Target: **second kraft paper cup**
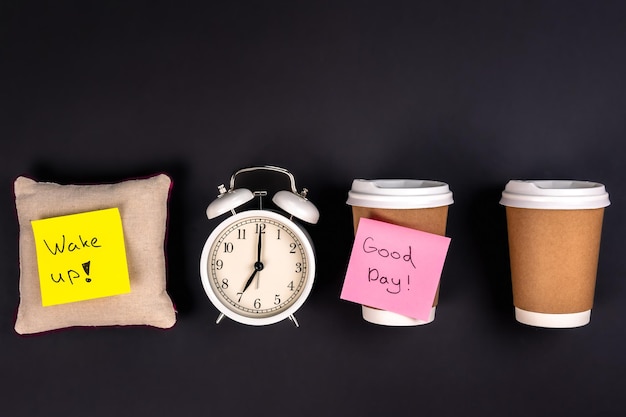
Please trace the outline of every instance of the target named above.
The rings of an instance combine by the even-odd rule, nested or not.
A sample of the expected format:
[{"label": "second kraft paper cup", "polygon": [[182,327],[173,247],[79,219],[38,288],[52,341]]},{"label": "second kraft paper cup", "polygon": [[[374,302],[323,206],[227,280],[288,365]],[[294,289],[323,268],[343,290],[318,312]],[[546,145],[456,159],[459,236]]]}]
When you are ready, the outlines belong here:
[{"label": "second kraft paper cup", "polygon": [[[448,206],[453,203],[453,195],[447,183],[438,181],[407,179],[377,179],[373,180],[355,179],[348,194],[347,204],[352,206],[354,232],[356,233],[360,218],[368,218],[443,236],[445,237],[448,212]],[[438,290],[431,310],[430,317],[426,320],[421,320],[363,305],[362,314],[365,320],[372,323],[391,326],[413,326],[429,323],[434,320],[438,299]]]},{"label": "second kraft paper cup", "polygon": [[550,328],[570,328],[583,326],[589,323],[594,296],[604,210],[610,204],[609,197],[604,185],[594,182],[566,180],[510,180],[506,186],[499,203],[506,207],[512,286],[516,320],[527,325]]}]

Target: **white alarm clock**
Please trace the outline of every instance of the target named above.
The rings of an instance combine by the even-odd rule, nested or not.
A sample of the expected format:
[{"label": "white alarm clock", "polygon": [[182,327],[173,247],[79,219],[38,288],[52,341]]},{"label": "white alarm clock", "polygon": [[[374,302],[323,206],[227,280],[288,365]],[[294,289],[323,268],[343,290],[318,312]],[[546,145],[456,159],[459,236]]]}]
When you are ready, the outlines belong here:
[{"label": "white alarm clock", "polygon": [[[200,259],[200,275],[205,292],[212,303],[220,312],[217,323],[225,316],[240,323],[251,325],[269,325],[288,318],[298,327],[294,314],[303,304],[311,292],[315,275],[316,264],[313,244],[308,234],[293,218],[314,224],[319,220],[319,210],[306,198],[307,190],[298,193],[293,175],[285,169],[273,166],[260,166],[241,169],[232,175],[229,190],[223,184],[218,187],[220,194],[208,207],[206,213],[208,218],[212,219],[230,211],[232,215],[220,223],[207,238]],[[272,198],[273,203],[284,212],[263,209],[263,200],[268,194],[267,190],[252,190],[244,188],[235,188],[236,176],[255,171],[267,171],[287,176],[291,185],[290,189],[278,191]],[[255,198],[259,197],[259,208],[238,212],[234,210]]]}]

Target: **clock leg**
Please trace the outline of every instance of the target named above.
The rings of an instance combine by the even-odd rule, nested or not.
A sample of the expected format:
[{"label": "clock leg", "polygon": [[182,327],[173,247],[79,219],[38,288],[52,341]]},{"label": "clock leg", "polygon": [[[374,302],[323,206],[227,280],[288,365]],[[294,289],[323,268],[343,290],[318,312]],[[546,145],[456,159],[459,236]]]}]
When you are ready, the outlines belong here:
[{"label": "clock leg", "polygon": [[290,316],[289,314],[289,319],[293,322],[296,327],[299,327],[299,323],[298,322],[293,314],[291,314]]},{"label": "clock leg", "polygon": [[218,317],[216,321],[216,324],[219,324],[224,317],[225,316],[222,312]]}]

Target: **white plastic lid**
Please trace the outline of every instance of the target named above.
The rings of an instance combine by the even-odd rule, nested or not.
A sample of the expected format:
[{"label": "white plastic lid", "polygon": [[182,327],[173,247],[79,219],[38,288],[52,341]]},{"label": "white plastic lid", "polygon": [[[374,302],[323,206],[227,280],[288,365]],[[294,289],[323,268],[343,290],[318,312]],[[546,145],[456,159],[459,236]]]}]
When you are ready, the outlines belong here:
[{"label": "white plastic lid", "polygon": [[453,204],[452,194],[447,183],[437,181],[405,179],[381,179],[375,180],[355,179],[348,194],[347,204],[354,206],[381,208],[406,209],[439,207]]},{"label": "white plastic lid", "polygon": [[499,204],[511,207],[539,209],[593,209],[606,207],[610,204],[609,197],[604,185],[596,182],[568,180],[512,180],[507,183]]}]

